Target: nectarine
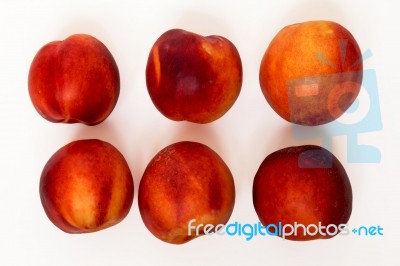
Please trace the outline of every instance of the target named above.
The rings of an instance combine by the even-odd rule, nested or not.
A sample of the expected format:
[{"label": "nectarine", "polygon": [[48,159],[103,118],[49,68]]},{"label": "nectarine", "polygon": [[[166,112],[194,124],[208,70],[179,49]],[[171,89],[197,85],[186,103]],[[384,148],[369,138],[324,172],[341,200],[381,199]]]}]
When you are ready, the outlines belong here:
[{"label": "nectarine", "polygon": [[167,118],[177,121],[184,120],[197,123],[209,123],[219,118],[229,110],[239,95],[242,83],[242,66],[240,57],[236,48],[228,39],[216,35],[205,37],[186,31],[178,29],[174,29],[166,32],[160,36],[151,49],[148,59],[146,70],[146,81],[149,94],[157,109]]},{"label": "nectarine", "polygon": [[28,83],[30,97],[34,106],[41,116],[52,122],[73,123],[79,122],[89,125],[94,125],[99,123],[106,119],[115,107],[119,94],[120,86],[119,71],[116,63],[112,55],[103,43],[90,35],[82,34],[75,34],[62,41],[56,41],[48,43],[38,51],[30,67]]},{"label": "nectarine", "polygon": [[[290,147],[279,150],[267,156],[256,173],[253,185],[253,203],[259,219],[264,226],[280,224],[294,227],[298,225],[296,232],[276,232],[271,232],[290,240],[304,240],[327,239],[337,235],[349,219],[352,209],[352,191],[350,182],[345,170],[337,158],[324,148],[311,145]],[[325,167],[327,161],[331,167]]]},{"label": "nectarine", "polygon": [[100,140],[92,139],[74,141],[58,150],[47,162],[42,172],[40,182],[40,195],[43,207],[49,219],[62,230],[68,233],[84,233],[98,231],[119,223],[129,212],[133,199],[134,188],[132,176],[128,165],[123,156],[113,145]]},{"label": "nectarine", "polygon": [[275,112],[286,120],[297,124],[311,126],[324,124],[332,121],[341,116],[351,105],[358,95],[362,83],[363,69],[362,58],[359,46],[350,32],[342,26],[334,22],[326,21],[312,21],[291,25],[284,28],[273,38],[262,59],[259,75],[261,89],[266,99]]},{"label": "nectarine", "polygon": [[234,181],[231,172],[220,156],[208,147],[202,144],[193,142],[178,142],[163,149],[151,160],[144,173],[139,186],[139,209],[144,223],[153,235],[166,242],[176,244],[181,244],[193,239],[198,236],[204,234],[204,227],[197,233],[195,229],[189,232],[188,227],[189,222],[193,220],[193,226],[210,224],[214,226],[226,223],[232,213],[235,197]]}]

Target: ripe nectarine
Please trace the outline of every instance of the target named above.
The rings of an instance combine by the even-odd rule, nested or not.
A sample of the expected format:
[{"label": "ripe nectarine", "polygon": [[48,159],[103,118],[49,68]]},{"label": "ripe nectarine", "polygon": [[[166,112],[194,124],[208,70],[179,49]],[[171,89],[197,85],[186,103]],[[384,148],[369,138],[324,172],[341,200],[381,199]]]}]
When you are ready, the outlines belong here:
[{"label": "ripe nectarine", "polygon": [[43,169],[40,181],[40,195],[43,207],[49,219],[62,230],[68,233],[84,233],[98,231],[119,223],[129,212],[133,199],[134,188],[132,176],[128,165],[123,156],[115,147],[108,143],[100,140],[91,139],[74,141],[58,150],[49,160]]},{"label": "ripe nectarine", "polygon": [[342,26],[334,22],[326,21],[312,21],[291,25],[284,28],[273,38],[262,59],[259,75],[261,89],[267,101],[276,113],[286,120],[297,124],[311,126],[324,124],[333,121],[344,113],[351,105],[358,95],[362,83],[363,69],[362,58],[359,46],[350,32]]},{"label": "ripe nectarine", "polygon": [[242,83],[242,66],[240,57],[236,48],[230,41],[223,37],[214,35],[206,37],[179,29],[174,29],[166,32],[160,36],[151,49],[146,68],[146,81],[149,94],[156,107],[163,115],[172,120],[179,121],[184,120],[197,123],[209,123],[219,118],[229,110],[239,95]]},{"label": "ripe nectarine", "polygon": [[139,186],[139,209],[144,223],[153,235],[166,242],[176,244],[181,244],[205,233],[203,226],[197,235],[195,228],[189,232],[188,225],[191,220],[195,219],[193,226],[210,224],[214,226],[226,223],[232,213],[235,197],[234,181],[230,170],[218,154],[203,144],[192,142],[178,142],[163,149],[151,160],[144,173]]},{"label": "ripe nectarine", "polygon": [[[279,150],[267,156],[256,173],[253,185],[253,203],[259,219],[264,226],[281,224],[291,226],[298,224],[311,228],[312,234],[307,233],[306,229],[299,227],[296,234],[287,235],[283,238],[291,240],[303,240],[326,239],[338,234],[351,215],[352,207],[352,191],[350,182],[345,170],[337,158],[324,148],[311,145],[290,147]],[[275,231],[274,233],[282,237],[283,233],[279,234]],[[321,227],[317,232],[315,226]]]},{"label": "ripe nectarine", "polygon": [[94,125],[99,123],[106,119],[115,107],[119,95],[120,85],[119,72],[115,60],[105,45],[95,38],[89,35],[83,34],[75,34],[62,41],[54,41],[47,44],[38,51],[30,67],[28,84],[30,97],[34,106],[41,116],[52,122],[71,123],[83,123],[89,125]]}]

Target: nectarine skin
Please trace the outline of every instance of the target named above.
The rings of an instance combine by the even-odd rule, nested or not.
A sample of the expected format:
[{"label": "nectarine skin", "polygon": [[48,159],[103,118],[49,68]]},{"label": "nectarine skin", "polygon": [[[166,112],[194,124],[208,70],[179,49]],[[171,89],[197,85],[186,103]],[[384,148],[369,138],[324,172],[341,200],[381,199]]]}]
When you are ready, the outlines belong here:
[{"label": "nectarine skin", "polygon": [[[218,154],[203,144],[192,142],[179,142],[166,147],[153,158],[147,167],[140,182],[138,199],[139,209],[144,223],[153,235],[166,242],[174,244],[182,244],[197,237],[195,230],[188,234],[188,224],[193,219],[197,220],[192,226],[210,224],[215,225],[224,224],[228,221],[233,209],[235,197],[235,190],[233,177],[229,169]],[[200,235],[204,234],[204,228],[200,228]]]},{"label": "nectarine skin", "polygon": [[[302,125],[312,126],[324,124],[332,121],[341,116],[355,100],[361,87],[363,72],[362,56],[359,46],[350,32],[338,23],[327,21],[310,21],[284,27],[273,39],[264,54],[261,63],[259,77],[262,91],[267,101],[275,112],[287,121]],[[299,78],[299,83],[294,81]],[[291,88],[293,82],[295,88]]]},{"label": "nectarine skin", "polygon": [[[267,156],[256,173],[253,185],[253,203],[259,219],[264,226],[271,224],[277,225],[280,223],[293,225],[297,223],[307,226],[311,224],[318,226],[320,222],[322,226],[346,224],[350,217],[352,209],[352,191],[350,182],[345,170],[337,158],[324,148],[312,145],[304,145],[306,146],[290,147],[279,150]],[[285,236],[285,239],[294,240],[304,240],[325,239],[333,237],[324,231],[325,235],[318,233],[314,235],[305,234],[301,228],[296,235]],[[320,162],[333,162],[330,168],[319,168]],[[301,165],[298,158],[307,151],[307,156],[302,157]]]},{"label": "nectarine skin", "polygon": [[123,156],[115,147],[108,143],[100,140],[93,139],[75,141],[59,149],[47,162],[42,172],[40,182],[40,195],[43,207],[49,219],[62,230],[68,233],[85,233],[98,231],[119,223],[128,213],[132,205],[134,190],[133,179],[128,165]]},{"label": "nectarine skin", "polygon": [[209,123],[223,116],[231,107],[237,99],[241,89],[242,81],[242,66],[239,54],[235,46],[226,38],[216,35],[204,37],[197,34],[179,29],[174,29],[166,32],[160,36],[151,49],[148,59],[146,70],[146,81],[149,94],[157,109],[167,118],[177,121],[184,120],[197,123]]},{"label": "nectarine skin", "polygon": [[104,44],[92,36],[84,34],[77,34],[71,36],[64,40],[51,42],[47,44],[39,50],[32,62],[29,73],[28,84],[30,97],[34,106],[41,116],[52,122],[71,123],[83,123],[89,125],[95,125],[107,118],[114,108],[119,97],[120,85],[119,73],[117,65],[112,55]]}]

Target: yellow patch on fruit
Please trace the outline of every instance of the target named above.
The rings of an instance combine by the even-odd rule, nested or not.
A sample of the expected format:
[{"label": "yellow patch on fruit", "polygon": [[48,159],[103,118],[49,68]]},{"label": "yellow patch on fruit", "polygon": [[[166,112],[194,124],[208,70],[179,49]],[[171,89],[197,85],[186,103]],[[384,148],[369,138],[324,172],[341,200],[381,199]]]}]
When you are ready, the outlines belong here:
[{"label": "yellow patch on fruit", "polygon": [[88,181],[83,178],[78,178],[75,183],[73,190],[70,191],[69,202],[68,206],[71,211],[64,213],[64,217],[67,221],[69,223],[77,228],[84,227],[88,229],[95,228],[96,226],[96,215],[95,211],[97,207],[96,202],[96,197],[93,197],[92,193],[89,189],[91,186]]},{"label": "yellow patch on fruit", "polygon": [[160,64],[159,51],[158,46],[155,46],[153,52],[153,58],[155,74],[157,75],[155,75],[157,82],[158,85],[160,82],[161,77]]},{"label": "yellow patch on fruit", "polygon": [[[112,186],[111,197],[110,201],[108,205],[108,209],[107,214],[105,219],[106,221],[110,221],[111,224],[115,222],[114,220],[118,218],[122,208],[122,203],[125,202],[126,198],[126,193],[125,189],[122,188],[125,187],[124,180],[120,179],[116,179],[113,183]],[[118,177],[122,177],[124,176],[124,172],[122,168],[117,166],[115,176]]]}]

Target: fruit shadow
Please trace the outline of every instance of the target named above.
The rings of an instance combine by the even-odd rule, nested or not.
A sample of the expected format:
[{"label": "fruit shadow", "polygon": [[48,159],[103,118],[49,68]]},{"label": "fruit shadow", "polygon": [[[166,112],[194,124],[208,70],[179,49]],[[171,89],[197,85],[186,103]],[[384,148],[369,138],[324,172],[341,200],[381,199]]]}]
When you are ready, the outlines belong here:
[{"label": "fruit shadow", "polygon": [[[264,142],[264,149],[265,157],[271,153],[284,148],[292,146],[309,145],[314,145],[323,147],[328,150],[332,152],[333,148],[335,150],[340,147],[333,146],[333,136],[325,126],[302,126],[289,123],[284,123],[273,135],[274,137]],[[271,130],[265,127],[266,128],[260,129],[260,132],[264,132],[265,136]],[[337,150],[341,153],[343,151]]]},{"label": "fruit shadow", "polygon": [[[318,20],[332,21],[336,22],[340,24],[351,31],[352,31],[352,28],[356,26],[354,23],[354,14],[353,10],[343,8],[343,5],[338,4],[333,1],[325,0],[308,0],[293,6],[290,10],[280,17],[278,22],[274,22],[277,27],[275,35],[279,30],[287,25],[309,21]],[[362,42],[368,43],[371,41],[370,34],[365,34],[367,35],[362,36]],[[355,34],[356,40],[360,37],[359,34]]]},{"label": "fruit shadow", "polygon": [[85,19],[80,17],[76,17],[71,19],[64,25],[59,29],[60,38],[64,38],[72,34],[87,34],[102,35],[105,33],[104,29],[100,24],[93,20]]},{"label": "fruit shadow", "polygon": [[261,29],[259,33],[261,40],[255,50],[263,53],[271,41],[281,29],[288,25],[315,20],[331,20],[339,22],[348,21],[351,19],[346,13],[344,9],[332,1],[326,0],[308,0],[291,6],[284,14],[272,17],[266,16],[260,20]]},{"label": "fruit shadow", "polygon": [[289,11],[283,16],[281,16],[281,23],[283,26],[295,23],[303,22],[313,20],[348,20],[346,13],[341,6],[336,4],[332,1],[326,0],[308,0],[300,3],[296,5]]},{"label": "fruit shadow", "polygon": [[139,145],[135,145],[126,141],[117,129],[118,127],[113,124],[110,120],[106,119],[106,120],[99,124],[94,126],[78,125],[80,126],[73,136],[73,140],[92,139],[98,139],[110,143],[122,153],[129,166],[133,176],[135,184],[135,188],[136,190],[137,178],[140,174],[136,166],[141,163],[140,160],[141,156],[140,155]]},{"label": "fruit shadow", "polygon": [[[138,169],[140,173],[135,180],[139,184],[143,174],[148,164],[156,154],[166,147],[175,143],[183,141],[191,141],[200,143],[205,145],[209,147],[219,154],[222,157],[223,146],[221,145],[220,140],[213,126],[209,124],[204,125],[187,122],[172,122],[177,124],[175,124],[168,129],[168,135],[161,133],[162,137],[160,137],[158,133],[156,137],[146,137],[146,141],[143,140],[139,142],[148,142],[151,138],[151,149],[148,145],[147,149],[142,151],[142,155],[139,155],[144,158],[139,162],[137,157],[135,165]],[[153,132],[148,134],[154,134]]]},{"label": "fruit shadow", "polygon": [[219,18],[209,14],[203,13],[193,10],[184,13],[179,19],[178,17],[175,27],[190,31],[199,34],[207,36],[208,35],[220,35],[229,38],[231,38],[226,36],[232,36],[233,32],[229,25]]},{"label": "fruit shadow", "polygon": [[106,45],[108,49],[112,52],[112,51],[116,50],[117,44],[114,42],[110,32],[106,30],[107,29],[95,20],[85,19],[81,17],[74,17],[76,18],[71,18],[68,22],[61,27],[56,37],[60,40],[64,40],[69,36],[75,34],[86,34],[90,35],[94,37]]},{"label": "fruit shadow", "polygon": [[173,134],[171,139],[172,143],[183,141],[191,141],[200,143],[208,146],[215,151],[222,157],[223,156],[219,153],[223,153],[223,145],[221,145],[221,141],[212,123],[206,124],[197,124],[189,122],[180,122],[173,130]]},{"label": "fruit shadow", "polygon": [[113,145],[116,146],[122,146],[122,143],[119,138],[120,137],[118,133],[114,128],[111,122],[107,121],[107,118],[106,120],[94,126],[80,125],[79,126],[78,130],[75,132],[74,137],[75,140],[82,139],[98,139],[109,142]]}]

